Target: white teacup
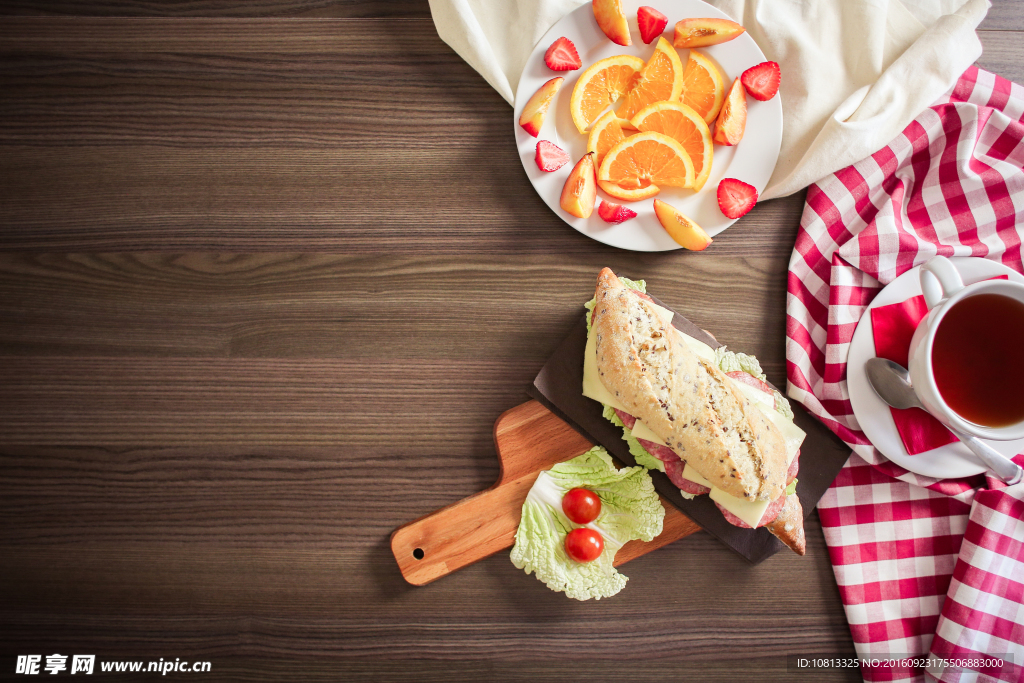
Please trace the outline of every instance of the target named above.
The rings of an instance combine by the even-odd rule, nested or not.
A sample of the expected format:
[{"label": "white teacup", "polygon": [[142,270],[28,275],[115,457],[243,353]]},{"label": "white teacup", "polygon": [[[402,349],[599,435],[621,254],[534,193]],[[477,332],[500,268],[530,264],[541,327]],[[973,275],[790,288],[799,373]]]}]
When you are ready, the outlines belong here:
[{"label": "white teacup", "polygon": [[[943,398],[936,383],[933,368],[932,352],[937,330],[950,309],[963,299],[980,294],[997,294],[1012,298],[1024,304],[1024,285],[1006,280],[988,280],[965,286],[955,266],[946,257],[936,256],[921,266],[920,282],[929,312],[916,329],[909,350],[909,371],[914,390],[927,410],[941,422],[953,429],[985,439],[1004,441],[1024,438],[1024,419],[1006,426],[992,427],[969,421],[953,410]],[[1024,362],[1023,354],[1013,362]]]}]

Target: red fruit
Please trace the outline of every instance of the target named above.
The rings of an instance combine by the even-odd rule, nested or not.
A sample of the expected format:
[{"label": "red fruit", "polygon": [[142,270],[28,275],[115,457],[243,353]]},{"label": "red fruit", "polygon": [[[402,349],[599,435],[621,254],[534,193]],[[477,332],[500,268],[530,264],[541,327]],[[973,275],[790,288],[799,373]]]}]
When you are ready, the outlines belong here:
[{"label": "red fruit", "polygon": [[590,490],[581,488],[574,488],[562,497],[562,510],[570,521],[579,524],[587,524],[595,520],[600,515],[602,503],[599,497]]},{"label": "red fruit", "polygon": [[717,198],[721,211],[726,217],[735,219],[744,215],[754,207],[757,201],[758,193],[754,187],[737,179],[725,178],[720,183],[717,190]]},{"label": "red fruit", "polygon": [[587,527],[580,527],[569,532],[565,540],[565,549],[570,558],[580,563],[586,563],[597,559],[602,553],[604,544],[602,536],[594,530]]},{"label": "red fruit", "polygon": [[663,33],[667,25],[668,19],[665,15],[651,7],[647,6],[641,6],[638,10],[637,17],[642,39],[645,44],[649,44]]},{"label": "red fruit", "polygon": [[599,216],[607,222],[617,224],[637,216],[636,212],[622,205],[604,200],[602,200],[598,210]]},{"label": "red fruit", "polygon": [[565,71],[578,69],[582,66],[582,62],[579,56],[576,48],[572,41],[565,37],[558,37],[547,50],[544,57],[545,64],[551,69],[557,71]]},{"label": "red fruit", "polygon": [[549,141],[542,140],[537,143],[535,160],[540,170],[547,172],[552,172],[560,168],[570,161],[571,157],[568,153]]},{"label": "red fruit", "polygon": [[751,96],[760,101],[770,100],[778,92],[781,76],[779,64],[773,61],[767,61],[750,68],[743,72],[740,79],[744,87]]}]

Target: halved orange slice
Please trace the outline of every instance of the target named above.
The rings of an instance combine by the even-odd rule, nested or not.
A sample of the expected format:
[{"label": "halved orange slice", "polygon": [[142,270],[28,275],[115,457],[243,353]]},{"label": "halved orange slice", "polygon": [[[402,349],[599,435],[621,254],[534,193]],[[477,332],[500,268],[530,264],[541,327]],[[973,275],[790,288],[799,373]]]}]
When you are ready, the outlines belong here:
[{"label": "halved orange slice", "polygon": [[628,202],[638,201],[650,198],[658,194],[661,190],[658,186],[651,184],[646,187],[628,190],[617,185],[609,181],[603,181],[599,179],[597,183],[601,190],[610,196],[617,199]]},{"label": "halved orange slice", "polygon": [[695,110],[708,125],[715,120],[723,104],[725,93],[724,78],[715,64],[705,56],[697,51],[691,49],[684,74],[682,95],[680,101]]},{"label": "halved orange slice", "polygon": [[580,133],[585,133],[587,129],[608,106],[613,104],[628,91],[637,72],[643,68],[644,62],[641,58],[630,55],[617,55],[597,61],[581,73],[574,87],[570,100],[570,111],[573,121]]},{"label": "halved orange slice", "polygon": [[694,191],[699,191],[708,179],[711,170],[713,157],[713,145],[711,132],[701,116],[689,106],[676,102],[658,102],[643,109],[634,116],[631,122],[639,131],[653,131],[667,135],[679,142],[688,153],[693,164],[695,176],[693,187]]},{"label": "halved orange slice", "polygon": [[662,37],[659,37],[654,53],[640,72],[632,87],[626,95],[624,103],[618,110],[618,117],[630,119],[641,109],[654,102],[679,100],[682,91],[684,71],[683,66],[675,50],[669,42]]},{"label": "halved orange slice", "polygon": [[693,164],[688,154],[679,142],[664,134],[648,131],[631,136],[616,144],[606,155],[598,172],[598,179],[616,184],[626,190],[645,189],[652,185],[661,186],[692,187],[695,178]]},{"label": "halved orange slice", "polygon": [[623,124],[633,127],[628,120],[618,118],[613,110],[602,115],[593,125],[588,138],[587,152],[595,152],[595,164],[599,167],[604,157],[609,150],[626,137],[623,131]]}]

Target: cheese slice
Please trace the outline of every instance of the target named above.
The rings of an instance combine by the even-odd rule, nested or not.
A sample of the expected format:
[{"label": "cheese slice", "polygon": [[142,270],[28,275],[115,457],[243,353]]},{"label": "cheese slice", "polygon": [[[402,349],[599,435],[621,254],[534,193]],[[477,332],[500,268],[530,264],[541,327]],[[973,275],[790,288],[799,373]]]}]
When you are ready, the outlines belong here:
[{"label": "cheese slice", "polygon": [[717,366],[715,351],[707,344],[681,332],[680,332],[689,347],[695,354]]},{"label": "cheese slice", "polygon": [[670,325],[674,317],[674,313],[671,311],[661,306],[650,301],[646,302],[652,307],[653,307],[666,326]]},{"label": "cheese slice", "polygon": [[710,488],[714,488],[712,483],[699,474],[688,462],[685,466],[682,474],[684,478],[701,485]]},{"label": "cheese slice", "polygon": [[734,515],[752,527],[757,527],[771,501],[749,501],[732,496],[717,488],[713,487],[709,495],[711,499],[718,503]]},{"label": "cheese slice", "polygon": [[667,446],[666,442],[662,439],[641,421],[637,420],[632,430],[632,434],[635,438],[650,441],[660,445]]},{"label": "cheese slice", "polygon": [[628,412],[621,403],[613,396],[600,379],[597,369],[596,344],[595,335],[589,334],[587,342],[584,359],[583,395],[613,408]]}]

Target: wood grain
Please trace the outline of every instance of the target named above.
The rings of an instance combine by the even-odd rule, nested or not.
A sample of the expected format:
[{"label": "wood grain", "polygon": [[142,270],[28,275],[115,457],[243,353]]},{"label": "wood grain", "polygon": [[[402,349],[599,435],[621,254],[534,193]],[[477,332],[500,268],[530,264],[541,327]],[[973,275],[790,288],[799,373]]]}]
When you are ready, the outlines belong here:
[{"label": "wood grain", "polygon": [[[0,168],[0,180],[9,191],[0,208],[0,248],[16,250],[343,250],[350,253],[382,250],[424,253],[614,253],[566,226],[533,192],[513,144],[509,106],[467,65],[440,41],[430,20],[351,20],[99,19],[16,17],[0,23]],[[787,253],[802,206],[802,197],[765,203],[714,245],[717,254]],[[401,26],[402,41],[392,40],[396,24]]]},{"label": "wood grain", "polygon": [[123,17],[315,17],[350,18],[373,17],[430,18],[429,4],[423,0],[249,0],[51,0],[45,3],[26,0],[4,0],[0,5],[0,15],[45,16],[53,15]]},{"label": "wood grain", "polygon": [[[409,587],[396,568],[387,537],[399,525],[482,490],[500,474],[491,432],[496,417],[525,399],[525,387],[577,318],[601,266],[651,281],[652,290],[731,347],[755,353],[777,384],[785,378],[785,272],[804,201],[801,195],[760,204],[703,254],[634,255],[599,245],[564,225],[533,193],[514,148],[509,106],[437,37],[426,2],[317,0],[31,1],[0,4],[0,318],[0,671],[10,672],[17,654],[91,653],[110,659],[176,657],[213,662],[215,680],[560,680],[853,681],[857,671],[789,672],[784,653],[838,655],[854,652],[817,516],[807,519],[808,556],[781,555],[753,568],[701,532],[628,563],[629,584],[618,598],[581,604],[545,590],[499,553],[424,588]],[[1024,2],[997,0],[981,28],[982,66],[1024,83]],[[807,436],[821,450],[846,448],[816,423]]]}]

